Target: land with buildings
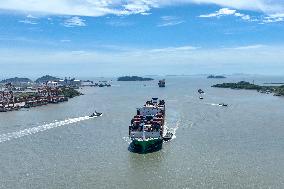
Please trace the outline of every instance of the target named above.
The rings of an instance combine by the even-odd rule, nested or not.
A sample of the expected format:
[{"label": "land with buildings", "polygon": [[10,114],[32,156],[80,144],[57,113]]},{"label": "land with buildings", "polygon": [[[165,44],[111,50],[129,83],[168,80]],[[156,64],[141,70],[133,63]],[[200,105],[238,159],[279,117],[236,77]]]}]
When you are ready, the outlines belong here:
[{"label": "land with buildings", "polygon": [[89,80],[83,81],[73,78],[68,78],[62,79],[47,75],[37,79],[33,81],[27,78],[19,78],[17,77],[5,79],[0,82],[0,112],[5,112],[9,111],[18,110],[22,108],[28,108],[50,104],[50,103],[54,104],[67,101],[70,98],[72,98],[83,94],[78,90],[81,87],[89,86],[106,87],[110,86],[108,82],[95,83]]}]

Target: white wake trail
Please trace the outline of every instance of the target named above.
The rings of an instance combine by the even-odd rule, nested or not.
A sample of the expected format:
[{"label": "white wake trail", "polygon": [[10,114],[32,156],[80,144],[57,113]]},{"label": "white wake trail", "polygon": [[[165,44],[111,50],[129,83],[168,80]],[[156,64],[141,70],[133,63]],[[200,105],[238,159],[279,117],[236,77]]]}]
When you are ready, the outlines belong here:
[{"label": "white wake trail", "polygon": [[175,125],[176,126],[172,128],[168,127],[167,121],[165,124],[165,130],[166,132],[164,134],[168,131],[172,133],[173,135],[171,140],[175,139],[176,137],[176,132],[178,129],[180,125],[180,120],[178,120]]},{"label": "white wake trail", "polygon": [[40,126],[29,128],[22,130],[5,134],[0,135],[0,143],[23,137],[29,135],[35,134],[39,132],[45,131],[51,129],[78,122],[94,118],[95,117],[83,116],[85,117],[72,118],[61,121],[58,121],[53,123],[45,124]]}]

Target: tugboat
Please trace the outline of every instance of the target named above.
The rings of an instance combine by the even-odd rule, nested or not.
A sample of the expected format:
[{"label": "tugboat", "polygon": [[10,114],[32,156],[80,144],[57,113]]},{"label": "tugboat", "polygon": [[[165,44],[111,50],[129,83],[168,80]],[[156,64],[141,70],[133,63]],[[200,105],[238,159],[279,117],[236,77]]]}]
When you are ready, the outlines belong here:
[{"label": "tugboat", "polygon": [[202,89],[198,89],[198,93],[200,94],[204,94],[204,91]]},{"label": "tugboat", "polygon": [[221,103],[217,105],[227,107],[229,105],[227,104]]},{"label": "tugboat", "polygon": [[159,80],[158,86],[161,87],[165,87],[165,79],[161,80]]},{"label": "tugboat", "polygon": [[146,102],[142,108],[137,108],[137,113],[131,121],[131,125],[129,127],[129,137],[132,141],[130,145],[130,149],[144,153],[161,149],[163,141],[164,128],[165,120],[165,100],[158,100],[158,98],[152,98],[152,100]]},{"label": "tugboat", "polygon": [[174,134],[168,131],[164,137],[163,138],[164,141],[168,141],[172,139],[173,135]]}]

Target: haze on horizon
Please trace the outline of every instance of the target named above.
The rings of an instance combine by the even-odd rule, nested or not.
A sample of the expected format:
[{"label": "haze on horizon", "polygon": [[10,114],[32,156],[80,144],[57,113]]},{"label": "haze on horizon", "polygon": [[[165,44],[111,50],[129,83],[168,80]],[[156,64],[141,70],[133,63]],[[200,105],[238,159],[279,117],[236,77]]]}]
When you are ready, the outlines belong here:
[{"label": "haze on horizon", "polygon": [[16,0],[3,0],[0,5],[0,62],[2,69],[1,78],[13,76],[30,77],[36,77],[47,74],[62,76],[113,76],[135,74],[139,75],[194,74],[214,73],[219,74],[246,73],[253,74],[278,75],[284,74],[284,3],[276,0],[254,0],[250,1],[242,0],[235,1],[213,0],[131,0],[127,1],[115,0],[86,0],[78,1],[74,0],[52,1],[28,0],[24,1]]}]

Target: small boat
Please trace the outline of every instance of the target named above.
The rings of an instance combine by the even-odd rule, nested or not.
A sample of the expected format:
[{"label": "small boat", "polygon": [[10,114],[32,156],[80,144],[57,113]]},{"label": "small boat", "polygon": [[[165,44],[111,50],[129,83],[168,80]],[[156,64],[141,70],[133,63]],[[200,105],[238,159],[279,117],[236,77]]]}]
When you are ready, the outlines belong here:
[{"label": "small boat", "polygon": [[165,87],[165,79],[161,80],[159,80],[158,85],[160,87]]},{"label": "small boat", "polygon": [[103,113],[100,113],[95,111],[95,113],[93,113],[88,117],[97,117],[102,116]]},{"label": "small boat", "polygon": [[200,95],[199,99],[203,99],[202,95],[201,97]]},{"label": "small boat", "polygon": [[172,139],[173,133],[169,132],[168,131],[164,137],[163,135],[163,139],[164,141],[168,141]]},{"label": "small boat", "polygon": [[227,106],[229,105],[227,104],[221,103],[217,105],[222,106],[228,107]]},{"label": "small boat", "polygon": [[204,94],[205,93],[202,89],[198,89],[198,93],[200,94]]}]

